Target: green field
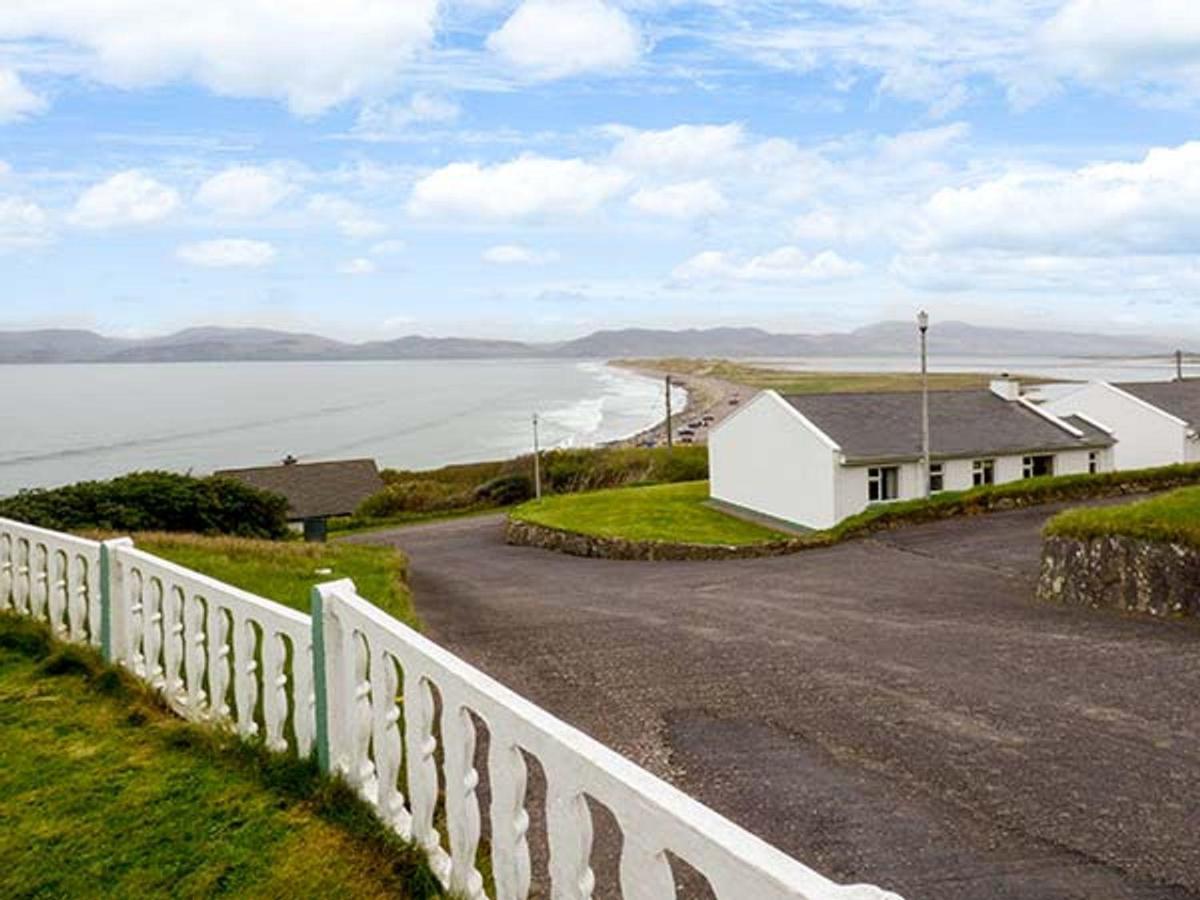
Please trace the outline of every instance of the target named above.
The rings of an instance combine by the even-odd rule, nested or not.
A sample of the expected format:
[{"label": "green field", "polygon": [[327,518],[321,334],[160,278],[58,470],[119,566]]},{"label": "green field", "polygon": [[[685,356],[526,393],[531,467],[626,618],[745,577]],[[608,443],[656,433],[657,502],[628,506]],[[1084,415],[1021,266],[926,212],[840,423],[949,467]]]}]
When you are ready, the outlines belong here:
[{"label": "green field", "polygon": [[[726,360],[683,359],[621,360],[622,365],[674,374],[716,378],[760,390],[772,389],[784,394],[865,392],[920,390],[921,378],[918,372],[871,373],[794,371],[768,368]],[[929,375],[929,388],[937,390],[957,390],[987,388],[995,373],[935,373]],[[1045,379],[1021,378],[1026,383],[1043,383]]]},{"label": "green field", "polygon": [[214,538],[179,534],[150,533],[134,535],[136,547],[248,591],[302,611],[308,612],[311,589],[317,583],[349,578],[354,581],[361,595],[394,617],[410,625],[416,621],[406,581],[406,559],[399,552],[388,548],[341,544],[311,544],[296,542],[276,542],[224,537]]},{"label": "green field", "polygon": [[555,528],[603,537],[718,545],[745,545],[783,539],[787,536],[761,526],[728,515],[706,505],[709,498],[707,481],[606,490],[582,494],[553,496],[522,505],[511,513],[514,519]]},{"label": "green field", "polygon": [[1048,536],[1091,538],[1118,535],[1149,540],[1182,543],[1200,547],[1200,487],[1188,487],[1138,502],[1117,506],[1069,510],[1058,515],[1048,523],[1045,532]]},{"label": "green field", "polygon": [[50,643],[45,628],[11,615],[0,615],[0,858],[0,895],[10,897],[430,897],[439,895],[420,853],[394,836],[375,820],[349,789],[321,778],[311,763],[269,755],[226,734],[185,723],[159,707],[140,686],[104,667],[91,651]]}]

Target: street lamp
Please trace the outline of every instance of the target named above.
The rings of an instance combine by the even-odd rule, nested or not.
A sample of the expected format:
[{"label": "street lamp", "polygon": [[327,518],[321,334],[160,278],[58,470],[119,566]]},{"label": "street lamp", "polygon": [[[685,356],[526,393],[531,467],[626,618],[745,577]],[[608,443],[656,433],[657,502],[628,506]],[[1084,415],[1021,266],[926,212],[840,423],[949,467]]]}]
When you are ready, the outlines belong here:
[{"label": "street lamp", "polygon": [[924,481],[923,495],[927,499],[931,496],[930,481],[930,471],[931,467],[930,456],[929,398],[927,361],[927,333],[929,325],[929,314],[923,309],[917,314],[917,322],[920,334],[921,371],[922,393],[922,474]]},{"label": "street lamp", "polygon": [[532,417],[533,433],[533,458],[535,497],[539,501],[542,496],[542,490],[540,466],[540,449],[538,428],[539,424],[539,417],[535,412]]}]

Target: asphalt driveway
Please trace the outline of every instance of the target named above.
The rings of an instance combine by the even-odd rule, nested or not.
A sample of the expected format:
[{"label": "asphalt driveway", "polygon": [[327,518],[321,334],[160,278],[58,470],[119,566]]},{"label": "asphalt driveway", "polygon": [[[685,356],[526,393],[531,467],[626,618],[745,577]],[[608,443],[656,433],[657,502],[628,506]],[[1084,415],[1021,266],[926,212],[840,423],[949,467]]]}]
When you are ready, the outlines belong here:
[{"label": "asphalt driveway", "polygon": [[778,559],[707,563],[639,563],[581,559],[504,544],[499,517],[468,519],[357,538],[400,546],[410,555],[417,607],[433,637],[488,672],[832,878],[879,883],[911,898],[1200,898],[1200,628],[1034,604],[1040,524],[1052,510],[1044,508],[907,528],[879,537]]}]

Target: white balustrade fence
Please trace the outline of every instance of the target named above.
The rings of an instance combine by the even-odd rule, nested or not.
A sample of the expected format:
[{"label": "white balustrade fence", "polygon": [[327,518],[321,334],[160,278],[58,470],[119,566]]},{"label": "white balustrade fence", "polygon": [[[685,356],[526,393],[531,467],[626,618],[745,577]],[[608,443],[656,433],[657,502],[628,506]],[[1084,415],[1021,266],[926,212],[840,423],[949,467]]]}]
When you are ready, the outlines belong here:
[{"label": "white balustrade fence", "polygon": [[[324,771],[341,774],[392,829],[422,846],[444,886],[470,900],[487,897],[477,861],[487,827],[495,900],[522,900],[530,895],[533,870],[529,837],[532,805],[527,758],[536,761],[544,784],[544,824],[551,896],[558,900],[589,900],[594,892],[592,803],[606,808],[620,831],[619,888],[624,900],[656,900],[676,897],[673,856],[704,876],[718,900],[896,900],[897,896],[871,886],[838,886],[509,690],[361,598],[350,580],[315,587],[310,617],[141,551],[128,538],[98,543],[0,518],[0,608],[47,621],[59,638],[100,647],[105,656],[148,682],[184,718],[232,728],[274,750],[308,756],[314,749]],[[476,770],[479,735],[487,742],[483,773]]]}]

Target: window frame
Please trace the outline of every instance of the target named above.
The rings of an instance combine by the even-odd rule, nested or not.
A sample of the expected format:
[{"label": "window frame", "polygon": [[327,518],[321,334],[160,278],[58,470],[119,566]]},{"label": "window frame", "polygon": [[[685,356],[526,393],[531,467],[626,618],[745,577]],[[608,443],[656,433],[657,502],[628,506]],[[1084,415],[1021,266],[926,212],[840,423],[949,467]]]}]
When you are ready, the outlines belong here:
[{"label": "window frame", "polygon": [[995,474],[996,462],[995,458],[980,458],[972,461],[972,483],[974,487],[986,486],[995,484]]},{"label": "window frame", "polygon": [[945,491],[945,467],[943,462],[932,462],[929,464],[928,479],[928,485],[930,494],[939,493]]},{"label": "window frame", "polygon": [[[1054,454],[1031,454],[1023,457],[1022,464],[1023,479],[1028,479],[1038,477],[1052,477],[1055,473],[1055,460],[1056,458]],[[1036,472],[1037,466],[1039,460],[1048,460],[1047,471],[1040,473]]]},{"label": "window frame", "polygon": [[1100,453],[1096,449],[1088,452],[1088,473],[1093,475],[1100,473]]},{"label": "window frame", "polygon": [[900,489],[900,466],[873,466],[867,468],[867,487],[868,503],[880,503],[891,502],[899,499]]}]

